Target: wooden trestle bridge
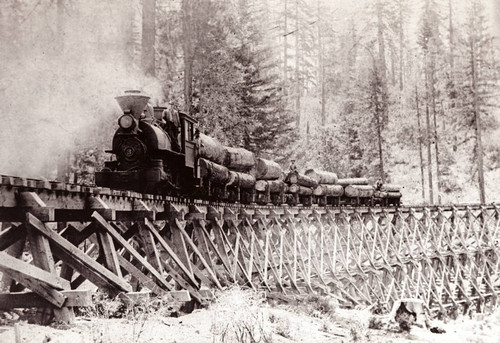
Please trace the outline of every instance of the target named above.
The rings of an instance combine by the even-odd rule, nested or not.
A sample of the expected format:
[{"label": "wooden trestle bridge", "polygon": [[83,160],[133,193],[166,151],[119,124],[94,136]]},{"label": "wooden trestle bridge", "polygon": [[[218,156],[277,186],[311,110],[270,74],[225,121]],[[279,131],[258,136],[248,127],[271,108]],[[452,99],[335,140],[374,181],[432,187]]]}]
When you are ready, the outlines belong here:
[{"label": "wooden trestle bridge", "polygon": [[377,303],[390,305],[400,298],[420,298],[430,310],[470,309],[481,310],[486,306],[495,305],[500,289],[500,207],[495,205],[443,206],[384,208],[353,208],[252,206],[228,204],[188,203],[182,199],[12,177],[2,175],[0,189],[0,270],[3,274],[3,292],[0,296],[0,309],[35,307],[50,309],[58,320],[72,322],[74,306],[88,305],[90,297],[88,290],[89,282],[111,296],[132,296],[138,291],[148,290],[153,294],[169,293],[173,296],[203,302],[211,295],[210,290],[238,284],[279,296],[291,297],[309,293],[332,294],[345,306],[367,305]]}]

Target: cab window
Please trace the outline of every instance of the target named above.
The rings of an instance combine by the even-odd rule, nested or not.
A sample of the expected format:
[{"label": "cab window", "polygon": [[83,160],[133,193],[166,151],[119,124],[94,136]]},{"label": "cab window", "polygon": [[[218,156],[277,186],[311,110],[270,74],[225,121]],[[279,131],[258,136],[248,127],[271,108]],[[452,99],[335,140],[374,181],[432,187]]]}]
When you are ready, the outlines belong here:
[{"label": "cab window", "polygon": [[191,141],[195,140],[194,139],[193,124],[194,123],[189,122],[187,122],[187,139]]}]

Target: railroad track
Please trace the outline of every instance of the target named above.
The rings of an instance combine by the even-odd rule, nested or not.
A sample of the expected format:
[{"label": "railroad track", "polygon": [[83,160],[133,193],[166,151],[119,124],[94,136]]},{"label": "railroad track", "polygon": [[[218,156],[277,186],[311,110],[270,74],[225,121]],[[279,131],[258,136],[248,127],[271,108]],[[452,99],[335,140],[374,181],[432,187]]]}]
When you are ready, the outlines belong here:
[{"label": "railroad track", "polygon": [[[169,293],[173,296],[203,302],[209,297],[211,289],[220,289],[236,283],[288,300],[311,293],[333,294],[343,306],[380,303],[390,305],[399,298],[420,297],[431,310],[442,311],[480,309],[494,304],[500,289],[500,208],[495,204],[469,204],[434,206],[368,207],[312,207],[221,203],[147,194],[8,176],[0,176],[0,269],[4,275],[3,283],[13,290],[27,288],[32,291],[20,294],[13,292],[0,294],[2,308],[35,306],[51,308],[57,319],[72,322],[72,307],[87,304],[89,297],[81,285],[87,280],[109,295],[125,294],[128,300],[137,295],[136,291],[146,290],[154,294]],[[28,251],[32,257],[31,263],[22,259],[22,251]]]},{"label": "railroad track", "polygon": [[[457,211],[490,209],[497,208],[495,203],[490,204],[428,205],[404,205],[397,207],[390,207],[342,206],[338,207],[326,206],[288,206],[245,204],[218,202],[152,194],[143,194],[131,191],[115,190],[103,187],[94,187],[54,181],[48,181],[4,175],[0,175],[1,184],[0,214],[5,222],[9,216],[15,218],[23,213],[22,208],[36,207],[37,204],[47,208],[48,221],[69,221],[74,216],[82,215],[91,210],[99,210],[101,205],[105,204],[113,211],[117,211],[119,217],[131,212],[140,212],[139,207],[143,204],[153,208],[154,217],[159,214],[159,220],[166,216],[161,213],[167,213],[169,205],[176,206],[185,211],[189,212],[189,206],[197,206],[206,209],[210,207],[220,209],[230,209],[237,212],[246,211],[250,214],[265,215],[274,214],[281,215],[287,212],[294,215],[300,212],[313,211],[321,213],[331,212],[340,213],[361,213],[378,212],[393,213],[399,212],[406,213],[413,211],[420,212],[427,210],[432,212],[443,211]],[[144,215],[148,211],[142,210]]]}]

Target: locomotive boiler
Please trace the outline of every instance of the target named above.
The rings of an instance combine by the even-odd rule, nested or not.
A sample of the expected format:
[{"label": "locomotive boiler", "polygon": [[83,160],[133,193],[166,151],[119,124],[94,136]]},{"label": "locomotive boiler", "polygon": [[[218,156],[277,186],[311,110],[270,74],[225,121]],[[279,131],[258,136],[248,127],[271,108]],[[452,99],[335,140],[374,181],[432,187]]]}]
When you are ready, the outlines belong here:
[{"label": "locomotive boiler", "polygon": [[292,205],[347,206],[399,206],[401,202],[401,189],[397,186],[378,183],[374,186],[369,184],[367,178],[349,178],[339,179],[335,173],[312,169],[300,174],[293,162],[288,171],[284,171],[279,164],[271,160],[256,157],[254,153],[242,148],[226,147],[216,140],[195,130],[198,121],[188,114],[163,107],[153,107],[147,103],[150,98],[137,91],[126,91],[124,95],[115,97],[123,112],[118,121],[119,127],[113,136],[111,153],[114,158],[106,162],[104,168],[96,174],[96,185],[116,189],[132,190],[142,193],[150,193],[185,197],[189,199],[203,199],[215,201],[282,205],[286,203]]}]

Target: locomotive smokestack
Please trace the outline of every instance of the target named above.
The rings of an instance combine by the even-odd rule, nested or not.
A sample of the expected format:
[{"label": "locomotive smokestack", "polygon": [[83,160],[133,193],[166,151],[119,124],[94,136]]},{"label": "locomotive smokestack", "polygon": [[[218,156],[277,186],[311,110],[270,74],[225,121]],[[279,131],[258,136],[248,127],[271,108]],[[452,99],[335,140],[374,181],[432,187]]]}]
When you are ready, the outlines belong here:
[{"label": "locomotive smokestack", "polygon": [[130,111],[136,119],[140,119],[140,117],[143,112],[150,97],[143,94],[138,90],[125,90],[125,95],[119,96],[115,98],[121,108],[123,112]]}]

